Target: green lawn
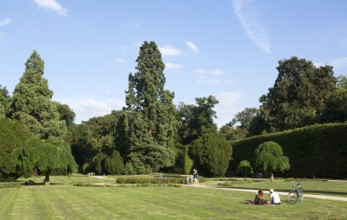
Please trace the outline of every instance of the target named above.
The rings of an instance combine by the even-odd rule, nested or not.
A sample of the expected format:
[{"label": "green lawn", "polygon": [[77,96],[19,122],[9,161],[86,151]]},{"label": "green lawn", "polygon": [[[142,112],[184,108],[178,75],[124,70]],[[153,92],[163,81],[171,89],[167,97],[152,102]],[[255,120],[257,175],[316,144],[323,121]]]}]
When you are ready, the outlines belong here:
[{"label": "green lawn", "polygon": [[[335,201],[328,201],[317,199],[305,198],[304,203],[292,205],[284,203],[279,206],[262,206],[246,205],[241,202],[248,199],[253,199],[255,193],[249,193],[183,186],[179,187],[157,186],[117,186],[114,182],[114,177],[106,177],[109,179],[101,179],[85,176],[75,176],[71,177],[51,177],[52,186],[39,185],[10,188],[8,187],[15,184],[0,184],[0,219],[128,219],[253,219],[347,219],[347,202]],[[326,182],[326,186],[332,187],[336,183]],[[90,186],[73,186],[78,185],[89,184]],[[42,178],[32,180],[39,182]],[[92,187],[95,183],[98,187]],[[325,189],[319,191],[329,191]],[[103,185],[109,187],[100,187]]]},{"label": "green lawn", "polygon": [[[270,182],[269,179],[249,179],[245,182],[244,179],[238,179],[234,178],[232,179],[226,179],[222,181],[218,181],[218,183],[211,181],[208,184],[210,185],[217,184],[221,186],[233,188],[254,189],[260,188],[266,190],[272,188],[278,191],[282,191],[287,192],[292,189],[292,183],[293,179],[278,179],[273,182]],[[321,194],[333,196],[340,196],[347,197],[347,181],[336,181],[322,180],[316,179],[318,180],[306,179],[299,179],[294,181],[299,182],[305,193],[310,194]]]}]

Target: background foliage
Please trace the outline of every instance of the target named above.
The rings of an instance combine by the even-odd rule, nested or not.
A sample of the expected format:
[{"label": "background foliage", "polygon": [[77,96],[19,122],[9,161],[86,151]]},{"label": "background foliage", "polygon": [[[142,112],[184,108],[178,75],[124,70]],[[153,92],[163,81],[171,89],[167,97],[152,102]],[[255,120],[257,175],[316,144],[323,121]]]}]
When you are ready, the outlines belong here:
[{"label": "background foliage", "polygon": [[291,168],[283,174],[277,172],[277,176],[300,177],[339,178],[345,178],[347,174],[347,123],[337,123],[335,124],[314,125],[278,133],[262,135],[233,142],[233,159],[229,167],[229,173],[235,173],[237,166],[241,160],[248,160],[254,164],[256,160],[254,152],[259,145],[267,141],[274,141],[281,145],[283,150],[283,154],[289,157]]}]

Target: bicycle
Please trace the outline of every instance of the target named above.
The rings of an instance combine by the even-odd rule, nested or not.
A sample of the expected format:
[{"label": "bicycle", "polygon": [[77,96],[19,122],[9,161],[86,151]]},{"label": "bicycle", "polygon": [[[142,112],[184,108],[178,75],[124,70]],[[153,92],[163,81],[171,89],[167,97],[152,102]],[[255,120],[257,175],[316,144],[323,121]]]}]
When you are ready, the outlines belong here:
[{"label": "bicycle", "polygon": [[303,189],[304,188],[300,187],[300,184],[296,182],[293,182],[293,190],[291,190],[288,194],[287,199],[287,203],[294,204],[298,202],[299,201],[300,203],[303,202],[304,195],[303,194]]}]

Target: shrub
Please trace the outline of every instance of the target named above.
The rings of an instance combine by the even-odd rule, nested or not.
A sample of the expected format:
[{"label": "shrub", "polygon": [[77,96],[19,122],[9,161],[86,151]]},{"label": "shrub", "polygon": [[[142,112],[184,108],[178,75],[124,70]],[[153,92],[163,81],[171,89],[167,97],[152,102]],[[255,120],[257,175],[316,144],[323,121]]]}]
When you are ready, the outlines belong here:
[{"label": "shrub", "polygon": [[237,168],[237,171],[245,177],[245,181],[247,179],[247,175],[252,174],[253,172],[253,170],[249,161],[245,160],[244,160],[240,162]]},{"label": "shrub", "polygon": [[190,148],[189,154],[194,161],[194,165],[199,171],[199,173],[205,176],[224,176],[227,170],[231,156],[232,151],[232,147],[228,141],[226,141],[225,136],[219,133],[210,133],[202,136],[191,143]]}]

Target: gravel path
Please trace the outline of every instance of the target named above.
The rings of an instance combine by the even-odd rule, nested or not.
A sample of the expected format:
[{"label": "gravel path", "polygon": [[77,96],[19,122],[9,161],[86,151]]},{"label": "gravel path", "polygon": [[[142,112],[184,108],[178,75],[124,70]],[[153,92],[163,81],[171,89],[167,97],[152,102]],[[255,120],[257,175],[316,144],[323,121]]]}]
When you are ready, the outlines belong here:
[{"label": "gravel path", "polygon": [[[247,192],[257,193],[258,190],[245,189],[233,188],[227,188],[221,187],[209,186],[201,184],[196,185],[192,184],[190,185],[185,185],[183,186],[193,187],[210,188],[222,190],[236,191],[240,191]],[[346,201],[347,203],[347,197],[330,196],[326,195],[318,195],[308,194],[304,193],[304,198],[313,198],[329,200],[342,201]],[[107,179],[107,177],[105,176],[90,176],[92,177],[102,179]],[[285,196],[288,195],[288,192],[281,192],[277,191],[278,194],[281,195]],[[269,193],[269,191],[264,190],[264,193]]]},{"label": "gravel path", "polygon": [[[346,201],[347,203],[347,197],[342,197],[323,195],[318,195],[308,194],[304,193],[304,198],[313,198],[329,200],[344,201]],[[247,192],[257,193],[258,190],[243,189],[233,188],[216,187],[212,186],[200,185],[184,185],[187,186],[192,187],[211,188],[222,190],[236,191],[240,191]],[[277,191],[278,194],[280,195],[284,195],[284,196],[288,195],[288,192],[281,192]],[[269,192],[264,190],[264,193],[269,193]]]}]

